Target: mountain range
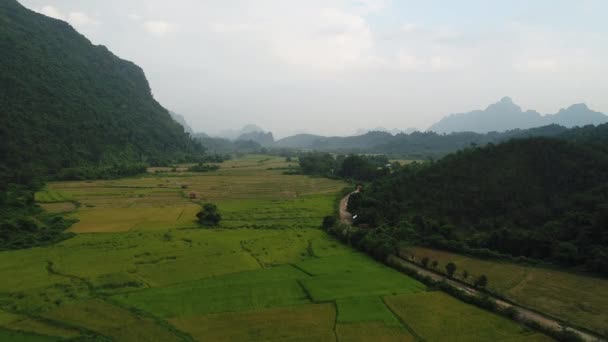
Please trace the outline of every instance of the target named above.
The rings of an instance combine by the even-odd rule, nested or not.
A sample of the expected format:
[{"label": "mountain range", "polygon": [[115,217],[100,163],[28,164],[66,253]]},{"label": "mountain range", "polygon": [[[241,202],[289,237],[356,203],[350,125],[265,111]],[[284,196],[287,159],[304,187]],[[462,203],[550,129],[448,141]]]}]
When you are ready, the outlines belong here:
[{"label": "mountain range", "polygon": [[566,127],[584,126],[589,124],[596,125],[608,122],[608,115],[591,110],[584,104],[575,104],[565,109],[561,109],[558,113],[547,115],[541,115],[539,112],[532,110],[523,111],[521,107],[517,105],[508,97],[504,97],[498,102],[489,106],[484,110],[477,110],[465,113],[453,114],[447,116],[431,126],[428,130],[438,133],[465,132],[475,132],[479,133],[496,132],[502,132],[514,129],[525,129],[555,124]]},{"label": "mountain range", "polygon": [[0,139],[0,181],[25,182],[25,178],[55,173],[62,169],[85,166],[115,165],[119,163],[147,162],[153,164],[187,155],[202,155],[204,149],[187,135],[184,130],[153,97],[146,76],[140,67],[115,55],[103,46],[96,46],[65,22],[42,15],[27,9],[14,0],[1,0],[0,5]]}]

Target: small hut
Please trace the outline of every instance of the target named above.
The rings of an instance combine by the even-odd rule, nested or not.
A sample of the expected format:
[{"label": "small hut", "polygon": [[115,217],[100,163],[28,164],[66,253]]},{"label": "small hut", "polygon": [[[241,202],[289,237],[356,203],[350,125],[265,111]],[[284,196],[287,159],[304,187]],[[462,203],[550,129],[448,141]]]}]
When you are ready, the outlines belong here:
[{"label": "small hut", "polygon": [[196,193],[194,192],[190,192],[189,194],[189,198],[192,199],[196,199],[197,197]]}]

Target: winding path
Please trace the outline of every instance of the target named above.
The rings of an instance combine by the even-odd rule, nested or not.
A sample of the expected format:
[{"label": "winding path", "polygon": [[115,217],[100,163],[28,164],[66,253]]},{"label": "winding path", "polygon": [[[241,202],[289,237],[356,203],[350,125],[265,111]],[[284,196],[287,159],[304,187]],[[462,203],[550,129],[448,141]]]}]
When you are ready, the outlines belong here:
[{"label": "winding path", "polygon": [[[543,314],[492,296],[488,296],[500,307],[504,309],[513,308],[517,310],[517,315],[516,320],[534,322],[546,328],[557,331],[563,328],[578,335],[582,340],[590,342],[606,341],[606,339],[592,333],[568,326],[559,320]],[[445,281],[452,286],[473,295],[477,296],[488,295],[479,291],[474,288],[461,282],[446,278],[445,276],[433,271],[424,268],[410,261],[395,255],[390,255],[387,259],[388,264],[397,269],[404,269],[413,270],[423,276],[427,276],[436,281]],[[351,194],[358,192],[358,190],[344,197],[340,202],[340,221],[344,224],[352,225],[352,214],[347,211],[348,200]]]}]

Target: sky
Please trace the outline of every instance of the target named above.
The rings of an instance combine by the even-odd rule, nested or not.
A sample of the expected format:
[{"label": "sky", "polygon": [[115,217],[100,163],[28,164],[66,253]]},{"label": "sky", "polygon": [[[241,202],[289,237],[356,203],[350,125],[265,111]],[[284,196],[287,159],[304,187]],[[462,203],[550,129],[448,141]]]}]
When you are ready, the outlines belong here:
[{"label": "sky", "polygon": [[66,21],[95,44],[105,45],[119,57],[133,61],[144,69],[155,97],[166,108],[181,114],[195,130],[213,134],[228,129],[237,129],[247,124],[256,124],[280,137],[296,133],[311,133],[329,135],[349,135],[358,130],[380,127],[404,129],[414,127],[423,130],[446,115],[484,108],[508,95],[523,108],[551,114],[574,103],[585,103],[595,110],[608,113],[608,20],[608,0],[464,0],[454,1],[424,0],[152,0],[18,0],[25,6],[40,13]]}]

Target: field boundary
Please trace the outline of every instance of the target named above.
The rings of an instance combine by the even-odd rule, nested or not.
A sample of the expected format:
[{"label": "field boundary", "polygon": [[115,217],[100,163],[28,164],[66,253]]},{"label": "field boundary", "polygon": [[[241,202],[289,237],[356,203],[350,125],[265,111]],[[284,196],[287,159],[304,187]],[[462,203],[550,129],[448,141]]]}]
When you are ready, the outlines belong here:
[{"label": "field boundary", "polygon": [[425,339],[423,338],[415,332],[413,328],[412,328],[398,315],[396,313],[385,300],[381,295],[380,298],[383,304],[400,323],[416,340],[421,341],[425,341]]}]

